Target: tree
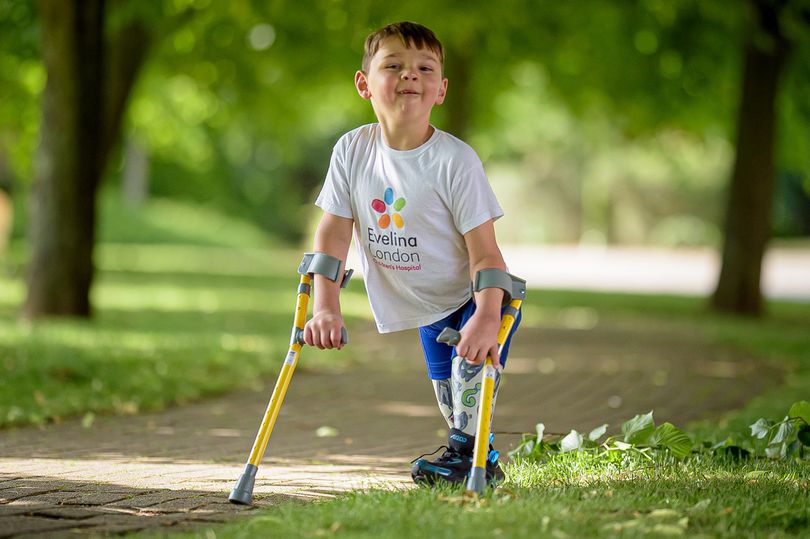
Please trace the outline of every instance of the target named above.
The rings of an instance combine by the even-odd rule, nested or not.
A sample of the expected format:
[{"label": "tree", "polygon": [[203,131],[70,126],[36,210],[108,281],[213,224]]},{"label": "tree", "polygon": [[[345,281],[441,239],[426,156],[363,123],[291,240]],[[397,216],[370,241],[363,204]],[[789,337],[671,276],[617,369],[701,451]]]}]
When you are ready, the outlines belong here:
[{"label": "tree", "polygon": [[162,30],[171,29],[188,16],[186,12],[164,24],[154,24],[159,30],[149,30],[148,19],[159,20],[158,3],[95,0],[41,1],[38,5],[41,24],[43,61],[49,78],[42,96],[41,139],[37,155],[37,167],[31,196],[29,228],[31,255],[27,279],[28,293],[22,313],[28,318],[59,315],[88,317],[91,313],[89,294],[94,275],[93,254],[96,232],[96,194],[111,152],[120,139],[121,123],[131,90],[145,61],[150,47]]},{"label": "tree", "polygon": [[736,155],[729,188],[725,223],[721,273],[712,298],[712,307],[716,310],[757,316],[762,312],[761,269],[765,249],[771,233],[771,214],[776,174],[774,161],[776,125],[776,104],[780,82],[792,45],[783,28],[784,15],[789,3],[784,1],[752,0],[755,24],[747,39],[745,47],[741,97],[738,116]]},{"label": "tree", "polygon": [[32,253],[28,276],[28,293],[23,314],[32,318],[47,315],[77,315],[86,316],[90,315],[89,290],[93,274],[92,257],[95,223],[95,195],[103,165],[102,144],[102,78],[104,57],[103,36],[104,2],[100,0],[53,2],[43,0],[39,4],[42,27],[42,49],[48,80],[42,99],[42,129],[31,203],[30,234]]}]

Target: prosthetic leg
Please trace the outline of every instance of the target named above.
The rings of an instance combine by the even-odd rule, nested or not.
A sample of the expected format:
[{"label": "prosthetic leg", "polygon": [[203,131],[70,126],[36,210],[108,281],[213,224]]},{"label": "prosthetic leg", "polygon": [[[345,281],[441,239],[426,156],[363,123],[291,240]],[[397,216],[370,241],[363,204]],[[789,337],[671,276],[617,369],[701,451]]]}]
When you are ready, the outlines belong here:
[{"label": "prosthetic leg", "polygon": [[[486,459],[488,451],[493,403],[497,372],[489,355],[482,370],[481,393],[476,428],[473,462],[467,484],[467,492],[482,493],[486,486]],[[481,270],[476,276],[475,291],[490,287],[503,288],[508,305],[503,314],[497,339],[499,352],[502,350],[517,317],[526,293],[526,281],[499,270]],[[460,341],[461,336],[459,332],[451,328],[445,328],[436,340],[454,346]]]},{"label": "prosthetic leg", "polygon": [[[313,276],[316,272],[336,282],[341,278],[341,289],[346,287],[353,271],[348,269],[341,277],[342,262],[337,258],[321,253],[306,253],[298,269],[300,275],[295,314],[289,349],[255,440],[244,470],[230,494],[229,501],[236,504],[250,505],[257,471],[264,454],[278,414],[297,363],[303,343],[303,330],[306,320]],[[346,329],[342,328],[342,343],[348,343],[348,337]]]}]

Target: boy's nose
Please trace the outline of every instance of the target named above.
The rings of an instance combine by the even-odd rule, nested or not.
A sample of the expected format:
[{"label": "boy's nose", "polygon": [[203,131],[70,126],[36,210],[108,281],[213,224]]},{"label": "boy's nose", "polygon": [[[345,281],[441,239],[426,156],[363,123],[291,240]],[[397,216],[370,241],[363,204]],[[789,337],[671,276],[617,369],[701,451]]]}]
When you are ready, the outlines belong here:
[{"label": "boy's nose", "polygon": [[417,78],[417,74],[415,71],[409,70],[404,70],[402,76],[403,79],[408,80],[416,80]]}]

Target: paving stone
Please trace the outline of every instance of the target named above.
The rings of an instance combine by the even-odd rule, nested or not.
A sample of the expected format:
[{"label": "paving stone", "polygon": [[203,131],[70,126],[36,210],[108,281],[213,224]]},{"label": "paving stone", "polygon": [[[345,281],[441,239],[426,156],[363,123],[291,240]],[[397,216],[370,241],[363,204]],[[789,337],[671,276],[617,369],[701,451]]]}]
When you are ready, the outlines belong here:
[{"label": "paving stone", "polygon": [[66,530],[76,526],[80,522],[67,519],[56,519],[40,517],[14,515],[0,519],[0,538],[10,537],[20,534],[43,534],[58,530]]},{"label": "paving stone", "polygon": [[192,497],[180,498],[153,505],[148,508],[151,511],[164,513],[183,512],[187,512],[206,504],[207,500],[199,496]]},{"label": "paving stone", "polygon": [[4,477],[0,473],[0,489],[8,488],[15,486],[19,486],[20,479],[17,477],[10,477],[12,476]]},{"label": "paving stone", "polygon": [[44,493],[28,496],[24,500],[29,503],[33,503],[55,505],[60,505],[66,503],[75,498],[78,494],[74,492],[56,491],[49,491]]},{"label": "paving stone", "polygon": [[7,516],[31,514],[40,509],[47,509],[51,507],[50,505],[42,504],[16,505],[18,504],[2,504],[0,507],[0,519]]},{"label": "paving stone", "polygon": [[171,515],[106,515],[82,521],[82,531],[96,535],[117,534],[134,531],[168,527],[177,523],[180,519]]},{"label": "paving stone", "polygon": [[114,502],[108,505],[115,507],[127,507],[136,509],[145,508],[179,499],[191,497],[197,495],[185,493],[181,491],[163,491],[159,492],[152,492],[130,497]]},{"label": "paving stone", "polygon": [[4,489],[0,491],[0,503],[9,503],[17,500],[50,492],[52,491],[48,488],[36,487],[16,487],[8,489]]},{"label": "paving stone", "polygon": [[254,509],[256,507],[233,504],[228,502],[208,501],[208,502],[193,510],[193,514],[223,513],[221,514],[239,514]]},{"label": "paving stone", "polygon": [[65,506],[55,507],[49,506],[30,510],[29,515],[56,518],[62,518],[66,519],[79,520],[103,514],[101,508],[90,508]]},{"label": "paving stone", "polygon": [[66,505],[80,505],[84,506],[93,505],[103,505],[116,502],[128,498],[131,494],[111,492],[95,492],[93,493],[72,493],[73,497],[63,502]]}]

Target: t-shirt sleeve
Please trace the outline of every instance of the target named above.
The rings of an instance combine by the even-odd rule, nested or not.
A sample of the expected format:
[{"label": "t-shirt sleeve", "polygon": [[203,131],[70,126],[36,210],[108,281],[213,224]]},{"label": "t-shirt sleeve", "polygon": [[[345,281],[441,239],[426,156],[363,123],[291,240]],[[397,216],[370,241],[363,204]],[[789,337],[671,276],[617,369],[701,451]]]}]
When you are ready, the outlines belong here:
[{"label": "t-shirt sleeve", "polygon": [[316,200],[315,204],[326,212],[340,217],[353,218],[349,177],[346,164],[346,150],[347,146],[345,137],[334,146],[328,171],[321,191]]},{"label": "t-shirt sleeve", "polygon": [[460,234],[464,234],[489,220],[495,220],[503,216],[503,212],[490,185],[482,164],[475,152],[470,150],[469,154],[464,157],[452,179],[450,189],[450,204],[455,225]]}]

